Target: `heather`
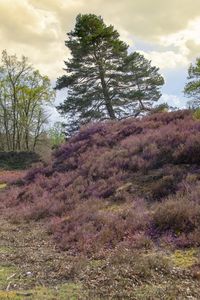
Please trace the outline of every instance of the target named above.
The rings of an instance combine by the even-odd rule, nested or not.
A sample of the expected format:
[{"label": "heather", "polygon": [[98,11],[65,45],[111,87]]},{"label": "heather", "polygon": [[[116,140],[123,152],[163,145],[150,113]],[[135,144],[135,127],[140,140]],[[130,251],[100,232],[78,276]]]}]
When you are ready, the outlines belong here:
[{"label": "heather", "polygon": [[138,119],[130,119],[92,124],[84,128],[54,152],[52,162],[48,165],[38,165],[28,171],[0,171],[0,207],[1,211],[0,226],[0,265],[1,269],[0,284],[0,298],[23,299],[102,299],[198,299],[200,272],[199,266],[200,226],[200,207],[199,132],[200,122],[189,110],[166,113],[157,113]]},{"label": "heather", "polygon": [[48,226],[48,230],[57,245],[62,249],[74,254],[82,253],[87,256],[97,255],[110,249],[114,249],[119,244],[126,244],[130,247],[137,248],[151,247],[153,243],[158,242],[162,243],[168,239],[178,247],[199,246],[200,242],[199,232],[200,226],[200,204],[199,200],[200,188],[199,178],[200,148],[200,122],[192,116],[191,112],[186,110],[168,113],[153,114],[138,120],[130,118],[119,122],[113,121],[94,124],[84,128],[56,151],[52,163],[46,167],[33,168],[21,181],[20,186],[13,187],[1,194],[2,201],[5,212],[16,222],[23,220],[43,220]]}]

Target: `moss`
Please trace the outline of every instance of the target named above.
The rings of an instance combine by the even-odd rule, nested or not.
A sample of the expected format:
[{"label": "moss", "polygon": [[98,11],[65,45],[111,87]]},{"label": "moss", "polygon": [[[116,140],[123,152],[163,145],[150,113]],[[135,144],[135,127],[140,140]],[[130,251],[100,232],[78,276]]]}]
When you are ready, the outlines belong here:
[{"label": "moss", "polygon": [[120,203],[119,204],[117,203],[110,203],[108,204],[107,204],[100,208],[100,211],[114,213],[118,213],[123,212],[123,211],[128,209],[130,206],[125,203],[124,204]]},{"label": "moss", "polygon": [[17,295],[17,292],[11,291],[12,292],[2,291],[0,289],[0,300],[19,300],[24,299],[19,295]]},{"label": "moss", "polygon": [[7,185],[6,183],[0,183],[0,189],[4,189]]},{"label": "moss", "polygon": [[197,250],[195,249],[192,249],[188,250],[176,250],[171,256],[172,262],[173,262],[175,266],[182,268],[188,268],[192,266],[196,263],[198,262],[197,254]]},{"label": "moss", "polygon": [[92,260],[89,262],[89,266],[92,268],[96,268],[101,267],[104,263],[105,265],[105,261],[103,260],[98,259],[96,260],[92,259],[94,260]]},{"label": "moss", "polygon": [[12,252],[13,249],[11,247],[5,246],[0,246],[0,254],[6,254]]},{"label": "moss", "polygon": [[123,206],[122,205],[112,204],[114,205],[110,205],[103,208],[100,210],[103,211],[115,213],[116,211],[116,213],[122,211],[123,210]]}]

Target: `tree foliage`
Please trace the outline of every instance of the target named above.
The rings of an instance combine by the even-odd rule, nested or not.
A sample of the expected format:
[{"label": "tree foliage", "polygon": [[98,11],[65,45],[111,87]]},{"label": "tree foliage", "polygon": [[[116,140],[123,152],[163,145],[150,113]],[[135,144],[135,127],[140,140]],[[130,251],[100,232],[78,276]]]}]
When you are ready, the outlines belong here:
[{"label": "tree foliage", "polygon": [[42,76],[38,70],[34,70],[25,56],[19,61],[15,55],[9,56],[6,51],[3,51],[2,56],[2,64],[0,68],[0,145],[1,149],[11,151],[34,150],[44,129],[44,124],[47,122],[48,116],[45,111],[45,106],[50,104],[54,97],[54,92],[51,87],[50,82],[47,76]]},{"label": "tree foliage", "polygon": [[185,86],[184,91],[185,95],[191,99],[188,103],[191,108],[198,108],[200,105],[200,58],[197,58],[195,64],[193,65],[192,63],[189,67],[188,72],[188,78],[187,76],[188,81]]},{"label": "tree foliage", "polygon": [[54,149],[58,148],[59,146],[65,142],[65,138],[64,129],[61,122],[55,122],[53,126],[48,130],[48,136],[50,140],[51,146]]},{"label": "tree foliage", "polygon": [[151,111],[154,103],[161,97],[160,87],[164,84],[164,80],[162,76],[158,73],[159,69],[157,67],[151,66],[151,61],[147,60],[144,56],[137,52],[134,52],[127,56],[125,59],[123,68],[125,80],[125,100],[127,98],[124,115],[125,113],[129,116],[131,114],[136,116],[147,111]]},{"label": "tree foliage", "polygon": [[149,110],[153,102],[159,100],[160,94],[159,88],[164,82],[162,77],[158,73],[158,69],[151,66],[151,62],[147,60],[140,54],[135,52],[128,56],[128,45],[119,39],[119,34],[112,25],[107,26],[104,22],[102,18],[92,14],[88,14],[77,16],[74,30],[68,33],[68,38],[65,44],[71,51],[71,58],[65,61],[65,70],[67,74],[57,79],[56,89],[68,88],[66,100],[57,108],[64,116],[66,114],[69,126],[72,130],[76,129],[82,124],[95,120],[118,119]]}]

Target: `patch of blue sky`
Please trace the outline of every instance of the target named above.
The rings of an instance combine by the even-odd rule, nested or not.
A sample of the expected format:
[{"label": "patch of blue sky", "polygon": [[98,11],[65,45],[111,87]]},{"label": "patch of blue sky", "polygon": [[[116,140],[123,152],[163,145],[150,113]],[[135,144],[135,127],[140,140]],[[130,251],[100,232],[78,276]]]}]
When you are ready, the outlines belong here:
[{"label": "patch of blue sky", "polygon": [[145,41],[139,38],[134,36],[133,39],[133,46],[132,44],[129,48],[129,52],[136,51],[145,51],[143,52],[158,51],[158,52],[160,51],[164,52],[165,51],[172,51],[177,52],[177,51],[179,48],[177,46],[173,45],[168,46],[162,45],[162,44],[158,42],[160,41],[156,42]]}]

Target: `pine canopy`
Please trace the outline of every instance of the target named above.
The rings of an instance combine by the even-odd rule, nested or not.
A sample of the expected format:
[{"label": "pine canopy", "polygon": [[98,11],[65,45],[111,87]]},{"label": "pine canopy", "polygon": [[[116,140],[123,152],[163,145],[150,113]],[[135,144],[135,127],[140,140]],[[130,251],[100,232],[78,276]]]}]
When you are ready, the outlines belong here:
[{"label": "pine canopy", "polygon": [[158,73],[158,69],[151,66],[150,62],[144,58],[141,54],[135,52],[128,56],[128,45],[119,39],[119,33],[114,29],[112,25],[107,26],[104,22],[102,18],[93,14],[77,15],[74,31],[68,32],[68,38],[65,44],[71,51],[71,57],[65,63],[65,70],[67,74],[57,79],[56,89],[68,88],[66,100],[58,108],[62,115],[67,115],[68,127],[72,131],[80,127],[80,125],[91,121],[121,118],[131,115],[138,114],[140,110],[144,111],[150,108],[153,101],[157,101],[160,96],[159,88],[163,83],[163,79]]}]

